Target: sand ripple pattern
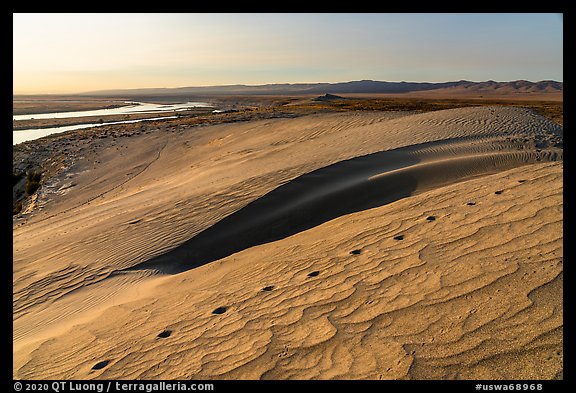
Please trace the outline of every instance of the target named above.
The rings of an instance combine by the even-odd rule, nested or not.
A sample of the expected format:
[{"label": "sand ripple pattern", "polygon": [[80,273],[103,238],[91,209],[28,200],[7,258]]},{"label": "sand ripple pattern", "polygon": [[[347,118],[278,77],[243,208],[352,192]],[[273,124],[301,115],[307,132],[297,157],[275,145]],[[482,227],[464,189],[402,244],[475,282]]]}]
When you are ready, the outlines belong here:
[{"label": "sand ripple pattern", "polygon": [[[32,359],[16,371],[19,378],[170,378],[357,379],[497,378],[532,379],[559,377],[562,371],[562,210],[561,163],[547,163],[524,167],[434,190],[381,207],[345,216],[289,238],[249,249],[217,262],[170,278],[146,298],[129,305],[113,307],[95,322],[72,329],[63,337],[44,342],[32,355]],[[95,372],[91,366],[104,359],[110,360],[108,367]],[[171,331],[168,338],[156,337],[165,330]],[[220,314],[212,313],[220,306],[226,310]],[[404,240],[395,240],[400,233]]]},{"label": "sand ripple pattern", "polygon": [[[550,378],[562,376],[562,164],[546,162],[562,160],[562,128],[528,110],[494,106],[395,116],[378,113],[333,114],[184,129],[164,137],[152,134],[134,138],[121,157],[115,149],[101,153],[102,166],[75,168],[74,188],[46,205],[46,212],[14,230],[14,377],[23,379],[170,378]],[[410,196],[387,205],[354,212],[277,241],[259,245],[177,275],[154,275],[147,271],[118,273],[167,253],[282,186],[328,166],[367,155],[419,146],[418,161],[413,167],[421,185]],[[458,185],[449,174],[455,167],[463,171]]]}]

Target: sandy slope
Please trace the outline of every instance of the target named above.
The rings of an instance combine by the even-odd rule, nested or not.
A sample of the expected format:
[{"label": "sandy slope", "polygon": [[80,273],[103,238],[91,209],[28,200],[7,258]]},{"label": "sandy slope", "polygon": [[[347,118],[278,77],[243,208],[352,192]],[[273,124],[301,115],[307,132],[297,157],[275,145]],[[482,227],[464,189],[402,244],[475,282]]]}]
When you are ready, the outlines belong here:
[{"label": "sandy slope", "polygon": [[[84,159],[41,197],[43,208],[14,230],[14,377],[23,378],[554,378],[562,374],[562,163],[562,149],[554,146],[563,137],[561,128],[533,113],[519,108],[480,107],[402,116],[382,113],[344,113],[193,128],[170,129],[116,141],[104,141],[99,151],[86,150]],[[107,359],[107,365],[95,371],[91,367]]]}]

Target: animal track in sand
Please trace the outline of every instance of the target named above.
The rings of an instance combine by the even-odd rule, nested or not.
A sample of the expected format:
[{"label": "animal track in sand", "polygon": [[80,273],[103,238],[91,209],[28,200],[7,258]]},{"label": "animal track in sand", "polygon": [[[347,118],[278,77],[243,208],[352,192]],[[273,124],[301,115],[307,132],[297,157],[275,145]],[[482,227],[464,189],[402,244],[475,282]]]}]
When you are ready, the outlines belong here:
[{"label": "animal track in sand", "polygon": [[278,357],[281,358],[286,357],[288,354],[288,347],[285,346],[282,351],[278,354]]},{"label": "animal track in sand", "polygon": [[212,311],[212,314],[217,314],[217,315],[225,313],[227,311],[227,307],[225,307],[221,306],[223,307],[219,307]]},{"label": "animal track in sand", "polygon": [[165,330],[163,331],[157,335],[157,338],[167,338],[171,335],[172,331],[170,330]]},{"label": "animal track in sand", "polygon": [[110,360],[106,360],[99,362],[92,367],[92,370],[99,370],[104,368],[109,364]]}]

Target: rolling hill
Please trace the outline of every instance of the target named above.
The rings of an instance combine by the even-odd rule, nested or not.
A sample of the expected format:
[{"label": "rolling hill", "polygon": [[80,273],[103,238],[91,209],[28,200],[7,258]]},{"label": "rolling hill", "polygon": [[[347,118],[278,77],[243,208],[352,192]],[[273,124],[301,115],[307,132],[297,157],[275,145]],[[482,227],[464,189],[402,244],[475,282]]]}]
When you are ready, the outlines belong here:
[{"label": "rolling hill", "polygon": [[293,95],[318,94],[391,94],[436,91],[460,93],[502,93],[506,94],[523,93],[535,93],[546,94],[563,92],[563,82],[559,82],[550,80],[534,82],[523,80],[504,82],[489,81],[475,82],[463,80],[459,81],[435,83],[429,82],[394,82],[366,80],[335,83],[312,83],[245,85],[241,84],[214,86],[197,86],[174,88],[153,88],[110,90],[87,92],[81,95],[100,96],[149,96],[214,95]]}]

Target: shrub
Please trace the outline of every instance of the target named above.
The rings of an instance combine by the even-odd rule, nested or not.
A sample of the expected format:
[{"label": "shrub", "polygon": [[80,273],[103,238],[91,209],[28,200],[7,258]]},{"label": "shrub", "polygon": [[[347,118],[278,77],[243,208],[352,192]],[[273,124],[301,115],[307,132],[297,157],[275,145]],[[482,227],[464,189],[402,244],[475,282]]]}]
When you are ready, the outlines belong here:
[{"label": "shrub", "polygon": [[26,192],[28,195],[32,195],[40,186],[40,183],[35,181],[29,181],[26,186]]},{"label": "shrub", "polygon": [[34,182],[39,183],[39,182],[41,178],[41,173],[38,173],[33,171],[29,171],[27,174],[27,179],[29,183],[32,182]]},{"label": "shrub", "polygon": [[40,186],[41,173],[33,171],[29,171],[26,176],[27,182],[25,189],[25,190],[28,195],[32,195]]},{"label": "shrub", "polygon": [[15,215],[21,212],[22,208],[22,203],[21,201],[17,201],[17,202],[13,204],[13,215]]}]

